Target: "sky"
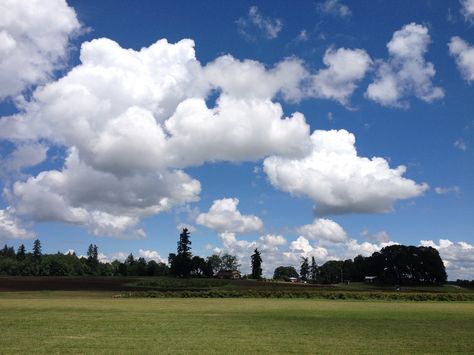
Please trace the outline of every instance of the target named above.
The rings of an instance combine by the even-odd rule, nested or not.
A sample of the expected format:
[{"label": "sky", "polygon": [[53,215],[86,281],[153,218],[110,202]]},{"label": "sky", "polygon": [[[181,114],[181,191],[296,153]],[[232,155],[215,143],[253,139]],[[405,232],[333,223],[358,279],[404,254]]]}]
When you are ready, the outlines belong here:
[{"label": "sky", "polygon": [[360,1],[338,0],[304,1],[128,1],[0,0],[0,242],[17,247],[23,243],[30,249],[34,239],[40,238],[44,252],[86,252],[88,244],[97,244],[103,261],[125,258],[128,254],[164,262],[175,249],[180,230],[185,227],[191,231],[192,253],[202,256],[225,252],[238,255],[243,273],[250,270],[249,257],[255,248],[262,251],[264,273],[270,277],[277,265],[299,265],[302,257],[315,257],[317,263],[369,254],[394,243],[436,247],[446,266],[449,279],[474,278],[474,26],[474,0],[430,1]]}]

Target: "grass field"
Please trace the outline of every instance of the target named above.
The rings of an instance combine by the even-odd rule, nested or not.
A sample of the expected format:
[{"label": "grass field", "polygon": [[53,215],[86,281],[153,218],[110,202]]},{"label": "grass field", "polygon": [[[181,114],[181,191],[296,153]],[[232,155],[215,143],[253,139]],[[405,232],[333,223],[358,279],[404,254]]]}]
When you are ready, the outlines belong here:
[{"label": "grass field", "polygon": [[352,353],[369,354],[392,353],[454,353],[463,354],[474,353],[474,303],[402,302],[305,300],[301,299],[132,299],[113,298],[110,292],[68,292],[46,291],[42,292],[30,292],[0,293],[0,353],[156,353],[273,353]]}]

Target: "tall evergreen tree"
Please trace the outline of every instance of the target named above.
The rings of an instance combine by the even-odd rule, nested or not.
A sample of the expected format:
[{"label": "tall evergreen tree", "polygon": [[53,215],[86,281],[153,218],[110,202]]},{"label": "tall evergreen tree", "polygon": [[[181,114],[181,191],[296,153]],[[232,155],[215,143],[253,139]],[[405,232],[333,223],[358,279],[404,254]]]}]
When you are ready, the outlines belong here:
[{"label": "tall evergreen tree", "polygon": [[34,259],[37,260],[41,259],[42,254],[42,250],[41,243],[39,239],[36,239],[33,244],[32,252],[33,256]]},{"label": "tall evergreen tree", "polygon": [[300,271],[300,276],[301,280],[306,281],[308,280],[309,270],[309,262],[307,257],[302,257],[301,259],[302,261]]},{"label": "tall evergreen tree", "polygon": [[24,244],[22,244],[18,247],[17,254],[17,260],[24,260],[26,257],[26,249]]},{"label": "tall evergreen tree", "polygon": [[262,260],[260,250],[259,252],[257,248],[254,250],[254,254],[252,254],[251,258],[252,274],[252,278],[255,279],[261,279],[262,275],[262,269],[261,264],[262,266]]},{"label": "tall evergreen tree", "polygon": [[318,267],[315,260],[314,256],[313,255],[311,259],[310,274],[310,278],[312,282],[316,282],[317,276],[317,269]]},{"label": "tall evergreen tree", "polygon": [[177,253],[173,258],[171,254],[170,255],[171,262],[170,267],[170,272],[174,275],[180,277],[188,277],[191,275],[192,267],[192,258],[191,247],[190,234],[187,228],[184,228],[181,233],[177,245]]},{"label": "tall evergreen tree", "polygon": [[90,271],[95,274],[98,270],[99,266],[98,253],[98,247],[94,244],[90,244],[88,248],[87,255],[88,256],[87,261],[90,268]]}]

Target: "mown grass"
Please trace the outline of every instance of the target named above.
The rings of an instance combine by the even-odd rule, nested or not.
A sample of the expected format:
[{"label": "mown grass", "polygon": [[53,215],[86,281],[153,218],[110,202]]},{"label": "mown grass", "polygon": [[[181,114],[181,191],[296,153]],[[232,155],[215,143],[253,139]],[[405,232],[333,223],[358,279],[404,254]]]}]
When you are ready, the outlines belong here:
[{"label": "mown grass", "polygon": [[34,293],[4,294],[0,301],[0,353],[107,353],[111,354],[130,353],[198,353],[202,354],[225,353],[291,353],[295,354],[310,353],[364,354],[399,353],[474,353],[474,303],[398,302],[306,300],[302,299],[130,299],[113,298],[88,293],[88,298],[81,298],[79,293]]}]

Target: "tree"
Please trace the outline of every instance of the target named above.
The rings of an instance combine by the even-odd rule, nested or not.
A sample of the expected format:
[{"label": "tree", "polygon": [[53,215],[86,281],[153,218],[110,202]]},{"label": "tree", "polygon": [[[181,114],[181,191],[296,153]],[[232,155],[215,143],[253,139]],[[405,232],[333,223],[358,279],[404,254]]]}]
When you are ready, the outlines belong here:
[{"label": "tree", "polygon": [[211,277],[217,273],[222,267],[222,261],[220,256],[216,254],[212,254],[214,255],[208,256],[206,260],[208,269],[210,272],[209,278],[210,277]]},{"label": "tree", "polygon": [[336,283],[341,281],[341,272],[343,265],[343,261],[331,260],[325,263],[320,267],[318,269],[318,278],[321,282],[326,283]]},{"label": "tree", "polygon": [[87,254],[88,258],[87,257],[89,267],[91,272],[94,274],[96,274],[98,270],[99,265],[98,254],[98,247],[94,244],[90,244],[88,248]]},{"label": "tree", "polygon": [[238,270],[240,266],[240,265],[236,256],[228,254],[224,254],[221,258],[221,263],[222,269],[227,270]]},{"label": "tree", "polygon": [[208,272],[208,266],[206,262],[206,260],[201,257],[197,256],[193,256],[192,259],[192,267],[191,274],[196,277],[198,277],[207,276]]},{"label": "tree", "polygon": [[17,260],[21,261],[25,259],[26,257],[26,249],[24,244],[22,244],[18,247],[17,254]]},{"label": "tree", "polygon": [[4,248],[3,249],[0,253],[1,256],[8,258],[14,258],[15,256],[15,251],[13,247],[9,247],[5,244]]},{"label": "tree", "polygon": [[33,257],[36,261],[37,260],[41,259],[42,254],[42,250],[41,243],[39,239],[36,239],[33,244],[32,253],[33,251]]},{"label": "tree", "polygon": [[192,258],[191,247],[190,234],[187,228],[184,228],[181,233],[177,245],[177,254],[175,255],[170,254],[169,259],[171,261],[170,266],[170,272],[174,275],[180,277],[188,277],[191,275],[192,267]]},{"label": "tree", "polygon": [[315,283],[317,279],[317,271],[318,267],[314,257],[313,255],[311,259],[310,274],[310,278],[311,282]]},{"label": "tree", "polygon": [[262,262],[261,253],[259,252],[257,248],[254,251],[254,255],[253,253],[251,257],[252,277],[254,279],[261,279],[262,277],[262,266],[261,268]]},{"label": "tree", "polygon": [[302,261],[300,269],[300,274],[301,280],[306,281],[308,280],[309,270],[309,265],[308,258],[306,257],[302,257],[301,260]]},{"label": "tree", "polygon": [[291,277],[292,278],[298,278],[298,273],[296,269],[292,266],[279,266],[274,270],[273,279],[278,280],[282,280],[289,281]]}]

